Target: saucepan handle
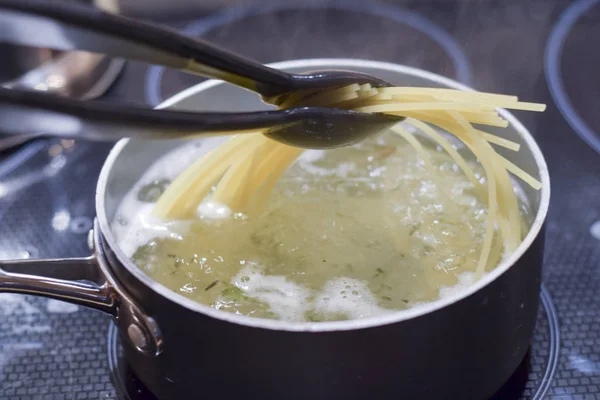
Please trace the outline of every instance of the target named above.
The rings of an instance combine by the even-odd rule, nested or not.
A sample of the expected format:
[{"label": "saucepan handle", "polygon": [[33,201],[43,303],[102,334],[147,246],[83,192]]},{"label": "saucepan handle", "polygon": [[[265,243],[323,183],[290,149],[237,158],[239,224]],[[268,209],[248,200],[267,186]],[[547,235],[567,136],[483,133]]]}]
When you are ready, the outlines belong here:
[{"label": "saucepan handle", "polygon": [[0,261],[0,292],[20,293],[47,297],[93,308],[112,315],[124,336],[137,351],[150,356],[156,356],[161,353],[163,344],[161,333],[155,320],[143,312],[123,287],[113,277],[106,260],[100,239],[100,231],[96,221],[88,241],[93,254],[84,258],[10,260]]}]

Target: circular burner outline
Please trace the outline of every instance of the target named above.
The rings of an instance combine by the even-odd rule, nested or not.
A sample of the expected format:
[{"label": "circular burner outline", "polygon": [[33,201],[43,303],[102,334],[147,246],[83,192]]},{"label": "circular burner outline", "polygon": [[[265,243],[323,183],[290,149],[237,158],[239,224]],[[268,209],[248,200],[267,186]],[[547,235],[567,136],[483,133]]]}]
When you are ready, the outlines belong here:
[{"label": "circular burner outline", "polygon": [[[548,321],[549,339],[549,351],[546,368],[543,376],[534,394],[532,395],[531,400],[540,400],[544,398],[551,384],[556,371],[560,349],[560,331],[557,312],[554,304],[549,292],[544,284],[541,284],[540,299]],[[118,330],[111,319],[107,333],[107,355],[109,368],[117,395],[124,400],[131,400],[124,383],[119,373],[118,358]]]},{"label": "circular burner outline", "polygon": [[545,75],[551,94],[561,113],[568,123],[583,140],[600,154],[600,137],[577,112],[566,93],[561,76],[561,71],[560,60],[565,40],[568,35],[580,17],[596,5],[600,4],[600,0],[578,0],[565,9],[559,17],[558,21],[551,32],[546,46],[545,57]]},{"label": "circular burner outline", "polygon": [[[230,7],[214,15],[189,24],[183,29],[183,33],[190,36],[199,36],[215,28],[249,17],[274,12],[299,9],[337,9],[345,11],[362,12],[389,19],[393,21],[407,25],[423,33],[431,38],[447,52],[454,65],[458,81],[470,86],[472,76],[468,60],[461,47],[448,32],[430,20],[416,13],[396,6],[363,1],[337,0],[331,0],[323,4],[305,4],[302,0],[288,1],[280,3]],[[161,66],[151,66],[147,72],[145,80],[145,98],[147,103],[153,106],[160,104],[163,100],[160,88],[160,84],[165,68]]]},{"label": "circular burner outline", "polygon": [[540,400],[544,398],[551,384],[555,374],[557,366],[560,350],[560,330],[557,312],[549,292],[543,283],[541,287],[540,299],[545,311],[546,317],[548,321],[549,339],[549,351],[546,369],[537,390],[532,397],[532,400]]},{"label": "circular burner outline", "polygon": [[126,387],[119,372],[117,348],[118,348],[118,331],[112,319],[109,324],[107,335],[107,353],[108,365],[112,380],[118,398],[124,400],[130,400],[131,398],[127,392]]}]

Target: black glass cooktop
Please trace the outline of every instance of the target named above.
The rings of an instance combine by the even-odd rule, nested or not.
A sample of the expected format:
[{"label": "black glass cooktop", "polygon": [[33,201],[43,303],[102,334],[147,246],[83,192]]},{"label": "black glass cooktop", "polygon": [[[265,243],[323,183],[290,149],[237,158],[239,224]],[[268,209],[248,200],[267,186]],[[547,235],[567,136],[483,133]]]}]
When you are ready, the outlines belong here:
[{"label": "black glass cooktop", "polygon": [[[537,324],[528,357],[494,399],[600,399],[600,73],[600,0],[414,1],[379,2],[353,1],[282,1],[276,2],[255,1],[207,15],[188,15],[186,20],[164,22],[191,35],[203,37],[262,62],[304,58],[350,57],[395,62],[431,70],[483,90],[515,94],[528,101],[548,103],[547,113],[518,115],[540,143],[549,163],[553,188],[544,271],[544,282]],[[0,297],[0,399],[153,399],[122,360],[117,333],[109,319],[97,312],[51,300],[3,293]],[[86,235],[93,222],[95,181],[110,145],[45,138],[0,153],[0,255],[1,259],[81,256],[87,254]],[[202,79],[161,68],[131,62],[106,96],[109,100],[155,104]]]}]

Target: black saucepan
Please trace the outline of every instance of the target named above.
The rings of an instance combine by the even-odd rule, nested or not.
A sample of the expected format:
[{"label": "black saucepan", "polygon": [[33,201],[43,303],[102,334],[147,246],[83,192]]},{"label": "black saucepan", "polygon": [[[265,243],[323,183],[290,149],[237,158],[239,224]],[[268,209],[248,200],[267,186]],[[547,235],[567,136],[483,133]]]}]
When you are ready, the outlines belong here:
[{"label": "black saucepan", "polygon": [[[153,281],[134,265],[117,246],[110,226],[121,199],[159,155],[181,144],[175,141],[118,141],[105,163],[97,187],[97,219],[89,241],[93,254],[86,258],[71,259],[0,261],[0,291],[34,294],[65,300],[102,310],[113,315],[123,339],[127,359],[143,383],[161,399],[196,399],[213,397],[227,399],[485,399],[501,387],[521,362],[529,346],[537,313],[544,239],[543,228],[548,208],[550,189],[547,167],[539,148],[530,134],[510,113],[501,112],[510,123],[509,128],[492,131],[521,144],[520,152],[498,151],[541,181],[544,189],[538,191],[522,187],[531,211],[531,225],[523,243],[507,260],[468,289],[425,306],[388,315],[360,320],[318,323],[294,323],[250,318],[222,312],[194,302]],[[275,67],[296,72],[329,68],[350,69],[378,76],[394,84],[469,89],[453,81],[418,69],[380,62],[335,59],[331,60],[304,60],[279,63]],[[208,81],[182,92],[162,105],[168,107],[213,111],[235,111],[258,110],[265,107],[255,95],[217,81]]]}]

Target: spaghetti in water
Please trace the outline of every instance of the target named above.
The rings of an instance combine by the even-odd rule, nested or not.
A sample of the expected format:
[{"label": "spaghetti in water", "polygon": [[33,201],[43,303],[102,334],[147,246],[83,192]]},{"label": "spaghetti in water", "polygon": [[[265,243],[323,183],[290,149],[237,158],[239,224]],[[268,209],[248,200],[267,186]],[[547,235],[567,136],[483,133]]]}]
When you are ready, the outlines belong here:
[{"label": "spaghetti in water", "polygon": [[[363,112],[391,114],[406,117],[406,120],[393,127],[392,131],[406,140],[429,167],[434,181],[436,172],[430,165],[429,155],[411,131],[415,129],[441,146],[454,161],[474,186],[478,195],[487,205],[487,225],[474,279],[481,277],[489,260],[496,230],[498,228],[506,251],[513,252],[521,242],[521,223],[518,200],[509,176],[509,171],[535,189],[541,189],[540,182],[496,152],[491,143],[513,151],[519,151],[519,144],[475,128],[472,124],[505,127],[509,124],[496,112],[496,108],[542,112],[546,105],[519,101],[515,96],[437,88],[399,87],[373,88],[369,84],[361,85],[355,84],[324,93],[311,91],[301,92],[270,99],[270,102],[284,108],[295,106],[327,106]],[[172,182],[158,200],[153,210],[154,217],[171,220],[195,218],[199,205],[209,194],[214,201],[251,216],[263,209],[275,185],[288,168],[305,151],[269,139],[263,132],[257,131],[235,136],[192,164]],[[450,143],[443,133],[437,131],[434,126],[458,138],[480,162],[485,174],[485,182],[479,180],[468,163]]]}]

